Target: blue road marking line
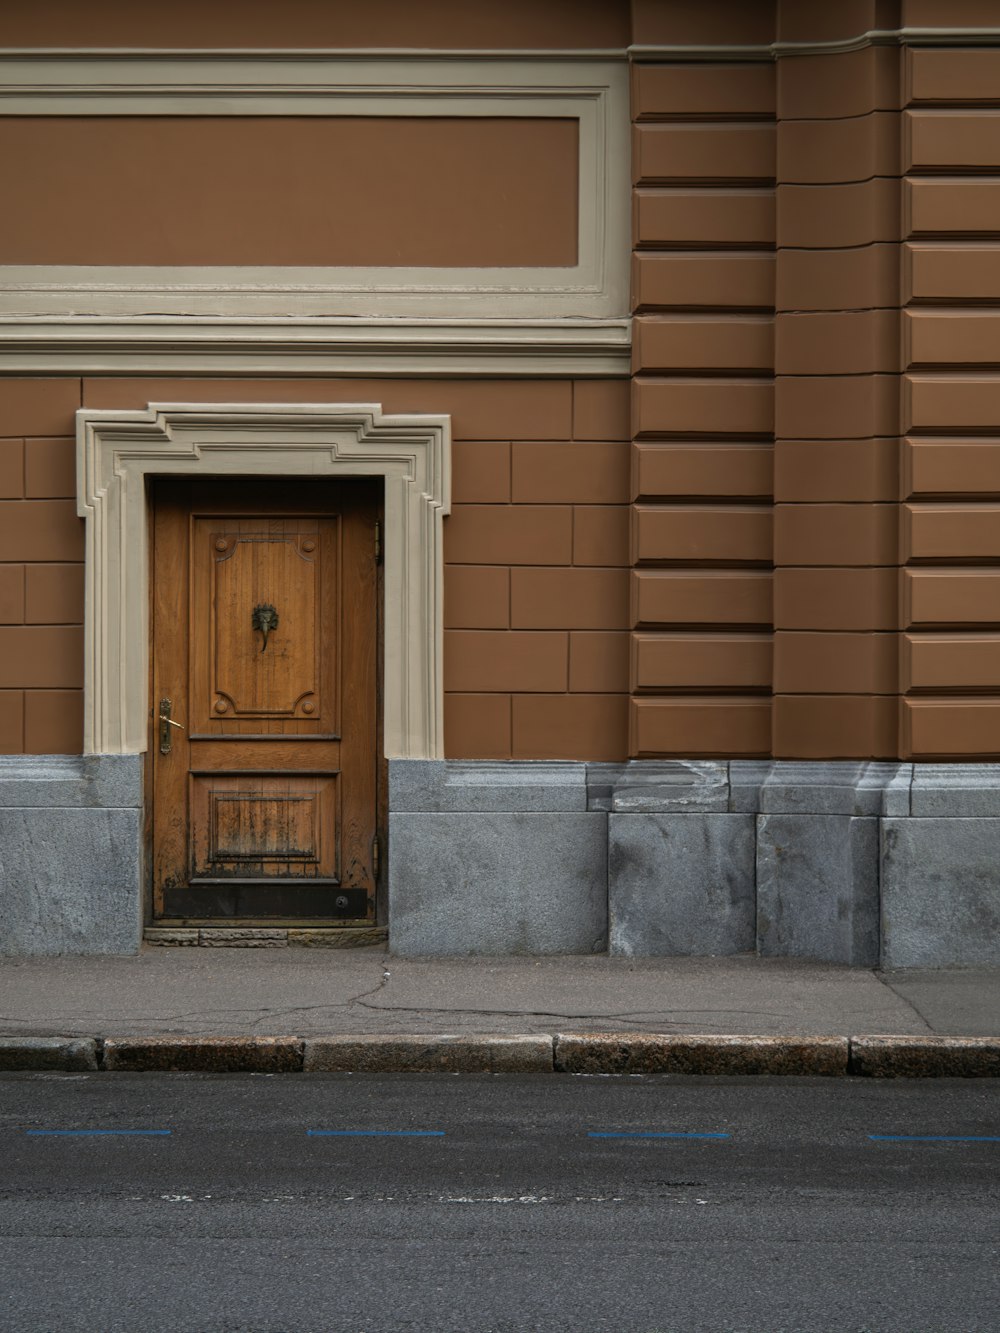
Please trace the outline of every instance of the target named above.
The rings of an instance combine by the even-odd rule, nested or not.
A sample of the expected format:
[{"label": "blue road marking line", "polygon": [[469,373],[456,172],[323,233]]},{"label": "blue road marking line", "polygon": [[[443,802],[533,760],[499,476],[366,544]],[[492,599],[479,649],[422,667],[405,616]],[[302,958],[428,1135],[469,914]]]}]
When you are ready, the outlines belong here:
[{"label": "blue road marking line", "polygon": [[972,1135],[883,1135],[871,1134],[867,1137],[873,1141],[896,1142],[1000,1142],[1000,1136]]},{"label": "blue road marking line", "polygon": [[30,1129],[25,1131],[27,1136],[76,1137],[81,1136],[170,1136],[173,1132],[168,1129]]},{"label": "blue road marking line", "polygon": [[595,1139],[730,1139],[730,1133],[716,1132],[588,1132],[588,1137]]},{"label": "blue road marking line", "polygon": [[445,1131],[418,1130],[410,1131],[357,1130],[319,1130],[309,1129],[306,1134],[311,1137],[445,1137]]}]

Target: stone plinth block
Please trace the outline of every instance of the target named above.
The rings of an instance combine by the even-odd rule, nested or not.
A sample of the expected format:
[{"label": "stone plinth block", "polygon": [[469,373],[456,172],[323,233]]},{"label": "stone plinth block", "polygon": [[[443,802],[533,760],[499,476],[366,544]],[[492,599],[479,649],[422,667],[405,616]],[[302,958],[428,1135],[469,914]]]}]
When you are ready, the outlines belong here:
[{"label": "stone plinth block", "polygon": [[993,763],[965,764],[944,764],[918,763],[912,766],[911,809],[900,813],[909,813],[918,818],[953,817],[1000,817],[1000,765]]},{"label": "stone plinth block", "polygon": [[389,885],[390,950],[397,955],[547,954],[600,952],[605,948],[607,933],[606,868],[606,815],[586,812],[522,813],[455,813],[394,813],[390,814]]},{"label": "stone plinth block", "polygon": [[637,761],[624,765],[611,790],[610,809],[617,813],[656,813],[727,812],[729,803],[729,787],[728,764],[722,761],[670,760],[666,761]]},{"label": "stone plinth block", "polygon": [[568,761],[492,762],[491,761],[389,760],[389,805],[392,812],[512,812],[583,811],[587,809],[587,773],[586,764]]},{"label": "stone plinth block", "polygon": [[758,815],[757,874],[757,947],[761,955],[796,957],[861,966],[876,966],[879,960],[878,819],[813,814]]},{"label": "stone plinth block", "polygon": [[306,1072],[387,1072],[508,1073],[553,1072],[553,1040],[549,1035],[411,1036],[373,1035],[369,1036],[338,1036],[307,1039],[305,1045],[304,1068]]},{"label": "stone plinth block", "polygon": [[928,967],[973,964],[1000,965],[1000,818],[911,818],[882,820],[882,964],[887,967]]},{"label": "stone plinth block", "polygon": [[754,949],[754,819],[752,815],[690,814],[613,814],[609,816],[608,882],[609,900],[609,953],[630,956],[699,955],[733,954]]},{"label": "stone plinth block", "polygon": [[899,765],[892,763],[865,761],[773,761],[761,791],[760,811],[766,813],[820,815],[877,816],[882,810],[885,790],[897,776]]},{"label": "stone plinth block", "polygon": [[0,808],[0,955],[133,954],[139,951],[142,934],[142,902],[140,872],[140,813],[138,809]]},{"label": "stone plinth block", "polygon": [[0,755],[0,808],[62,807],[73,808],[139,808],[143,798],[142,775],[142,757],[138,755],[42,755],[38,756]]}]

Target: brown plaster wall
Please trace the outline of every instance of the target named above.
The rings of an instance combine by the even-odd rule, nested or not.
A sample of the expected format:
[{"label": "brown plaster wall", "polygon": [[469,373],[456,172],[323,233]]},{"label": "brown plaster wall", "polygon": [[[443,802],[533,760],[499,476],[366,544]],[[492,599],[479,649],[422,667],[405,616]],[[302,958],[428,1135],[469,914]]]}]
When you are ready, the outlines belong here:
[{"label": "brown plaster wall", "polygon": [[576,121],[566,119],[409,117],[55,117],[0,117],[0,157],[18,176],[18,205],[0,210],[0,254],[12,264],[159,265],[329,265],[496,266],[573,265],[577,257],[578,134]]},{"label": "brown plaster wall", "polygon": [[82,399],[79,379],[0,379],[0,753],[80,753],[82,736],[83,634],[83,523],[76,516],[74,414]]},{"label": "brown plaster wall", "polygon": [[[634,308],[631,578],[630,745],[631,755],[761,755],[769,753],[772,662],[772,444],[774,421],[775,70],[771,61],[733,64],[640,63],[633,66],[633,304]],[[689,4],[680,0],[636,1],[634,40],[639,43],[766,42],[773,37],[773,4]]]},{"label": "brown plaster wall", "polygon": [[340,49],[388,47],[478,49],[625,47],[629,40],[629,0],[505,0],[502,5],[472,3],[468,0],[437,0],[431,5],[409,0],[287,0],[211,0],[173,0],[169,6],[125,0],[94,0],[83,6],[76,0],[36,0],[31,4],[8,3],[0,7],[0,45],[38,47],[210,49]]},{"label": "brown plaster wall", "polygon": [[[1000,318],[998,195],[992,178],[1000,171],[1000,146],[994,125],[1000,104],[1000,49],[928,49],[906,52],[907,105],[903,115],[904,210],[903,427],[900,488],[901,628],[901,753],[916,758],[996,758],[1000,753],[1000,346],[996,332]],[[957,3],[948,21],[996,23],[995,7]],[[909,22],[926,21],[927,3],[906,3]]]},{"label": "brown plaster wall", "polygon": [[135,408],[153,401],[374,401],[390,412],[450,412],[454,426],[453,509],[445,530],[445,726],[448,757],[622,759],[627,753],[629,502],[628,386],[625,381],[340,379],[216,380],[90,378],[86,379],[0,379],[0,753],[79,753],[82,733],[83,522],[75,516],[74,415],[77,406]]},{"label": "brown plaster wall", "polygon": [[[778,60],[776,345],[774,492],[775,635],[772,752],[779,758],[892,757],[898,750],[898,531],[900,142],[902,58],[897,47],[871,47],[851,52],[782,57]],[[778,40],[831,41],[898,24],[898,6],[878,0],[857,0],[830,8],[778,0]]]}]

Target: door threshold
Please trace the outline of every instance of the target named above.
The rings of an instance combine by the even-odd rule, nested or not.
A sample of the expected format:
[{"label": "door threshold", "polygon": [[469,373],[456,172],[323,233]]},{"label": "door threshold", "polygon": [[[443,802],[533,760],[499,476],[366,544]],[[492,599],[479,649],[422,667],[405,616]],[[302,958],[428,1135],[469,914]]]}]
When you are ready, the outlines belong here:
[{"label": "door threshold", "polygon": [[145,944],[158,947],[261,948],[303,947],[308,948],[349,948],[386,946],[388,934],[385,926],[366,925],[352,927],[304,925],[267,927],[222,925],[158,925],[145,928],[143,935]]}]

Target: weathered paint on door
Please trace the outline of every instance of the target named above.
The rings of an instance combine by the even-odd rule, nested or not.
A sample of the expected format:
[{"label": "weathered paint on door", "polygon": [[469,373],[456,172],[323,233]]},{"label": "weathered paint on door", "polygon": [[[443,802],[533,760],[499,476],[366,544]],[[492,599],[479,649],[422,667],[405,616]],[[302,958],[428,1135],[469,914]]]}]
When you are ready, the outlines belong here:
[{"label": "weathered paint on door", "polygon": [[368,921],[374,918],[377,773],[377,487],[365,482],[325,483],[159,481],[154,490],[152,562],[152,854],[154,914],[189,920],[307,918],[319,921]]}]

